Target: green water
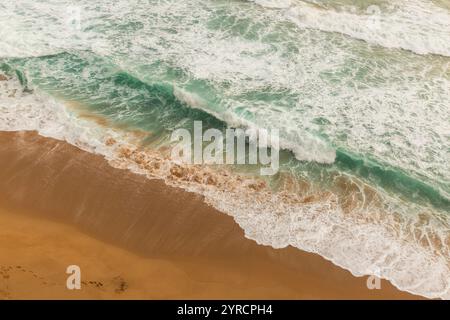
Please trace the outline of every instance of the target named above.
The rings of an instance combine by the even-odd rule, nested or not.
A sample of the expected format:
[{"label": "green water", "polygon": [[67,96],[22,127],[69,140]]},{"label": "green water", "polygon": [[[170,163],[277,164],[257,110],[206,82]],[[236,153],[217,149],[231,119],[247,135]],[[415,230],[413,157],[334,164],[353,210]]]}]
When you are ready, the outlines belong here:
[{"label": "green water", "polygon": [[[126,131],[138,130],[149,133],[139,142],[150,147],[169,145],[171,133],[180,127],[193,131],[193,121],[202,120],[204,129],[216,128],[224,132],[226,128],[248,124],[267,129],[278,129],[283,140],[279,174],[265,178],[274,190],[278,190],[282,176],[289,175],[311,184],[313,190],[333,192],[343,204],[349,196],[351,185],[376,191],[386,203],[378,205],[382,211],[400,213],[412,221],[425,211],[440,223],[436,230],[445,245],[448,240],[448,216],[450,209],[450,48],[447,42],[450,30],[448,3],[444,1],[410,1],[404,11],[401,3],[382,1],[304,1],[278,2],[274,5],[244,1],[115,1],[113,6],[106,1],[80,1],[80,30],[67,23],[67,3],[54,1],[21,1],[14,3],[0,3],[0,21],[5,28],[1,33],[0,71],[18,78],[26,92],[42,92],[62,102],[70,101],[84,107],[79,114],[86,112],[109,120],[110,125]],[[378,24],[364,20],[370,5],[377,5]],[[259,166],[233,167],[244,174],[257,174]],[[179,98],[179,90],[189,96],[188,100]],[[444,246],[442,255],[447,262],[448,248]],[[301,15],[293,15],[298,5]],[[4,118],[1,127],[8,127]],[[358,196],[367,197],[362,190]],[[431,11],[435,19],[428,18]]]}]

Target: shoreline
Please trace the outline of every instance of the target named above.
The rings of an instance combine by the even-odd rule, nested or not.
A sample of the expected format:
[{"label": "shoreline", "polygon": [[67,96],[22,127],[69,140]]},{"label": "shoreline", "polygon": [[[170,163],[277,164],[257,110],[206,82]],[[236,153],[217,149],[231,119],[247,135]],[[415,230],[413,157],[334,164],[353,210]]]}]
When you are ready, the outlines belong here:
[{"label": "shoreline", "polygon": [[[18,260],[30,271],[41,268],[41,273],[48,273],[49,282],[58,283],[50,295],[55,298],[104,298],[241,299],[416,299],[421,298],[399,290],[387,281],[381,280],[381,290],[368,290],[366,284],[367,277],[354,277],[350,272],[340,268],[320,256],[290,247],[279,249],[259,245],[245,237],[243,232],[231,217],[205,204],[200,196],[166,185],[162,180],[151,180],[127,170],[112,168],[103,157],[83,151],[65,142],[43,137],[34,132],[0,132],[0,218],[2,229],[8,227],[9,233],[2,232],[1,252],[11,252],[0,256],[1,266],[16,266]],[[70,291],[65,288],[65,266],[56,257],[65,253],[79,262],[83,272],[85,264],[90,265],[86,277],[96,284],[85,289]],[[0,288],[0,292],[8,291],[12,298],[48,298],[48,286],[41,284],[32,285],[36,295],[26,295],[13,288],[22,288],[24,277],[9,275]],[[126,283],[126,289],[118,293],[114,280]],[[41,257],[39,251],[42,246],[49,257]],[[22,237],[30,238],[29,244],[20,242]],[[97,281],[105,285],[96,288]],[[80,245],[76,239],[82,239]]]}]

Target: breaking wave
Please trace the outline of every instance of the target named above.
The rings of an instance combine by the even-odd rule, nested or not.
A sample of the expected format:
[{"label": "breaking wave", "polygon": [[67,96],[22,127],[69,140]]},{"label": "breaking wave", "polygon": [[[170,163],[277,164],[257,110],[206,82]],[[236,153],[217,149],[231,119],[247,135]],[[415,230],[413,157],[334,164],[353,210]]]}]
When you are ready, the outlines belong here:
[{"label": "breaking wave", "polygon": [[[381,190],[375,190],[356,178],[343,174],[338,174],[334,177],[335,185],[345,188],[345,194],[315,187],[310,182],[297,179],[285,172],[278,177],[279,190],[275,191],[269,187],[266,181],[227,170],[193,165],[181,165],[172,161],[167,151],[144,147],[133,131],[125,131],[110,125],[106,126],[79,116],[76,106],[65,104],[29,85],[25,90],[18,77],[0,81],[0,131],[37,130],[41,135],[66,141],[84,150],[102,155],[115,167],[126,168],[150,178],[164,179],[167,184],[205,195],[205,201],[222,211],[232,216],[245,232],[245,236],[261,244],[281,248],[290,245],[303,250],[317,253],[336,264],[350,271],[356,276],[375,275],[387,279],[400,289],[431,298],[450,299],[449,226],[447,215],[433,213],[431,208],[425,208],[409,203],[400,206],[397,199]],[[180,92],[175,92],[175,96],[198,107],[198,100],[191,97],[180,97]]]}]

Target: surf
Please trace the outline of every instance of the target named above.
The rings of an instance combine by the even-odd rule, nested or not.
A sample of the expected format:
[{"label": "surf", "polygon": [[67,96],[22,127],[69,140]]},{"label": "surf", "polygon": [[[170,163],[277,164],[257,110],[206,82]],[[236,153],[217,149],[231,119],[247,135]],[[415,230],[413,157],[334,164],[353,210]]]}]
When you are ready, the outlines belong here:
[{"label": "surf", "polygon": [[[429,53],[410,46],[409,41],[421,47],[425,43],[419,34],[397,41],[394,27],[380,42],[381,33],[353,28],[347,21],[364,22],[364,6],[354,12],[337,4],[310,3],[295,1],[260,1],[256,3],[239,1],[185,2],[159,1],[149,11],[140,1],[124,2],[106,13],[102,5],[94,10],[89,2],[81,2],[86,16],[81,30],[73,31],[54,16],[53,3],[39,4],[19,0],[24,9],[16,12],[16,3],[2,4],[2,18],[15,23],[10,35],[2,40],[6,49],[0,53],[0,68],[8,79],[0,82],[0,131],[36,130],[42,135],[66,141],[84,150],[104,156],[112,166],[126,169],[202,195],[209,204],[234,218],[251,240],[277,248],[289,246],[316,253],[359,276],[378,274],[401,289],[433,298],[449,298],[449,166],[446,145],[448,129],[443,119],[448,118],[450,67],[445,45],[431,45]],[[227,128],[262,129],[280,128],[280,170],[273,178],[261,179],[257,174],[259,167],[248,166],[244,168],[183,165],[170,160],[170,133],[181,127],[191,132],[195,120],[201,120],[205,129],[215,128],[224,132]],[[387,26],[400,11],[388,11],[381,21]],[[288,11],[300,7],[304,18],[294,21]],[[426,15],[421,15],[419,26],[425,23]],[[395,41],[395,47],[382,41]],[[413,23],[410,18],[399,23]]]},{"label": "surf", "polygon": [[364,9],[349,5],[343,5],[336,8],[325,8],[322,1],[295,1],[257,0],[253,2],[266,8],[283,10],[283,16],[301,28],[307,28],[339,33],[377,45],[387,48],[396,48],[411,51],[417,54],[433,54],[445,56],[450,56],[450,12],[435,5],[430,1],[423,0],[419,1],[414,0],[405,2],[393,1],[390,6],[378,5],[376,1],[368,1]]}]

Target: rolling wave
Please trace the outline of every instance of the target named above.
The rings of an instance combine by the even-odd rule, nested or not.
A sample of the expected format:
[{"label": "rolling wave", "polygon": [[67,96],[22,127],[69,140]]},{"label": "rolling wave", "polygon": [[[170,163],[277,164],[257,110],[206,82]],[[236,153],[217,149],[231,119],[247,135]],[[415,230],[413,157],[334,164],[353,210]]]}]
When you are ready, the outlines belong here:
[{"label": "rolling wave", "polygon": [[[188,91],[170,83],[148,83],[116,67],[115,71],[101,81],[110,84],[101,99],[94,99],[94,103],[88,99],[92,97],[89,93],[83,97],[76,97],[91,106],[91,111],[100,112],[105,116],[109,117],[119,126],[127,125],[133,128],[146,128],[138,125],[137,119],[144,123],[156,123],[158,127],[151,128],[153,132],[164,132],[168,136],[172,130],[185,123],[192,123],[196,120],[202,120],[205,127],[221,128],[223,130],[228,127],[258,130],[265,129],[233,112],[217,106],[209,106],[210,102],[193,92]],[[314,137],[307,132],[295,131],[294,139],[288,140],[281,129],[280,148],[292,153],[296,160],[329,165],[333,165],[339,170],[364,179],[386,190],[401,194],[403,198],[420,204],[427,203],[435,207],[445,210],[450,208],[450,200],[446,191],[437,189],[399,168],[393,167],[374,158],[369,158],[342,148],[333,149],[318,137]],[[129,101],[127,96],[132,96],[144,110],[139,110],[138,106],[131,106],[131,112],[124,118],[124,113],[111,106],[111,100],[108,91],[116,91],[120,88],[124,89],[119,96],[120,102],[119,109],[123,107],[123,101]],[[12,64],[4,63],[0,69],[16,76],[22,87],[27,91],[30,84],[24,72],[14,68]],[[40,58],[55,58],[69,60],[74,54],[61,53],[53,56],[45,56]],[[58,94],[68,97],[73,93],[62,91],[58,89]],[[107,107],[101,105],[107,102]],[[42,84],[42,78],[38,83]],[[65,90],[75,89],[71,87]]]}]

